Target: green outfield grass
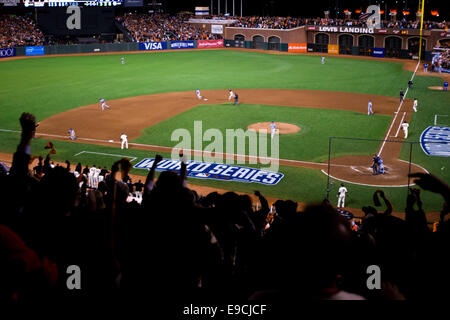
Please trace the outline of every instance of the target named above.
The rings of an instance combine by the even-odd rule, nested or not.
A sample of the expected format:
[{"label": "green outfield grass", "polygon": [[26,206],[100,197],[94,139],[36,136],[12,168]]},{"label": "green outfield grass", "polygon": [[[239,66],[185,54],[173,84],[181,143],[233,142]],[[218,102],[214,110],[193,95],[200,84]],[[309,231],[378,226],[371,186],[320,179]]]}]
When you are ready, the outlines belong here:
[{"label": "green outfield grass", "polygon": [[[279,150],[281,158],[307,161],[322,162],[328,160],[328,137],[332,136],[351,137],[357,132],[359,138],[376,139],[383,139],[391,120],[391,116],[377,115],[368,117],[366,114],[349,111],[309,108],[241,104],[237,107],[228,103],[217,105],[201,105],[182,113],[144,130],[141,136],[133,142],[174,147],[178,141],[171,141],[171,133],[178,128],[185,128],[191,132],[192,144],[193,149],[194,129],[194,121],[202,120],[203,133],[210,128],[219,129],[223,135],[223,152],[232,153],[238,153],[236,149],[232,150],[226,150],[226,129],[241,129],[246,130],[249,125],[254,123],[275,121],[294,124],[302,128],[298,133],[279,135]],[[345,155],[373,154],[378,150],[380,142],[366,142],[361,148],[355,149],[348,143],[345,148],[336,149],[331,156],[335,157]],[[270,148],[270,133],[269,131],[268,144],[268,156],[272,155]],[[211,142],[204,142],[202,148],[206,147]]]},{"label": "green outfield grass", "polygon": [[[41,120],[58,113],[84,105],[96,103],[100,97],[108,100],[155,93],[210,89],[275,88],[337,91],[393,96],[397,97],[400,88],[404,88],[412,73],[402,69],[402,63],[334,57],[327,58],[325,65],[321,65],[319,56],[296,55],[274,55],[257,52],[221,51],[166,52],[131,54],[54,57],[0,61],[0,128],[19,130],[18,118],[23,111],[34,113]],[[183,114],[185,118],[168,119],[173,124],[177,122],[185,124],[193,120],[203,120],[205,124],[222,128],[246,127],[249,113],[261,119],[298,123],[303,130],[298,134],[282,136],[282,157],[316,161],[324,161],[327,148],[328,135],[381,138],[380,134],[386,127],[390,117],[374,116],[368,126],[369,119],[362,114],[341,111],[293,108],[270,106],[241,106],[239,110],[245,117],[232,116],[227,105],[197,107]],[[256,187],[269,196],[293,199],[299,201],[320,201],[325,196],[326,176],[318,171],[299,168],[280,167],[285,177],[278,185],[273,187],[260,185],[219,181],[190,180],[196,184],[247,192],[252,192]],[[433,122],[434,114],[450,114],[450,95],[444,93],[428,90],[428,86],[442,85],[442,80],[435,77],[416,77],[413,90],[408,93],[408,98],[418,97],[419,101],[419,112],[413,115],[410,125],[410,136],[408,140],[417,141],[422,131]],[[116,158],[97,154],[74,155],[82,151],[122,154],[120,148],[56,141],[57,153],[53,158],[58,161],[69,159],[73,162],[110,166]],[[413,161],[450,182],[447,158],[429,158],[419,148],[414,148]],[[375,188],[351,185],[348,205],[357,208],[371,203],[371,195]],[[164,122],[145,130],[139,142],[153,144],[167,144],[167,133],[161,130],[168,124]],[[18,139],[17,134],[0,132],[0,152],[14,152]],[[404,209],[406,188],[385,188],[399,211]],[[425,194],[424,202],[427,210],[439,211],[442,201],[433,195]],[[43,145],[47,140],[37,138],[33,143],[33,154],[39,153],[44,154]],[[155,154],[137,150],[128,150],[140,159]],[[208,116],[208,108],[214,108],[216,113],[230,116],[217,119]],[[400,156],[407,160],[410,156],[405,148]],[[296,109],[295,121],[292,121],[291,109]],[[120,61],[122,55],[127,60],[124,66]],[[137,170],[141,175],[147,173]]]}]

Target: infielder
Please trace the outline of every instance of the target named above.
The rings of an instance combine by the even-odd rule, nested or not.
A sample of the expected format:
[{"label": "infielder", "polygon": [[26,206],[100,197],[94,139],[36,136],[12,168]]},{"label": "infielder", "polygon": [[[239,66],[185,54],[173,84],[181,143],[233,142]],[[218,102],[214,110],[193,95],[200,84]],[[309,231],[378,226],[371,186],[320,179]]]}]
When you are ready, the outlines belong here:
[{"label": "infielder", "polygon": [[234,101],[233,105],[238,105],[239,103],[238,99],[238,95],[236,92],[234,96]]},{"label": "infielder", "polygon": [[196,89],[196,94],[198,99],[201,100],[202,98],[201,93],[200,95],[200,90],[198,89]]},{"label": "infielder", "polygon": [[121,133],[120,140],[121,138],[121,149],[124,149],[124,145],[126,149],[128,149],[128,145],[127,136],[125,133]]},{"label": "infielder", "polygon": [[368,113],[366,114],[371,115],[375,114],[374,113],[372,109],[372,102],[373,101],[369,100],[368,105]]},{"label": "infielder", "polygon": [[337,207],[345,207],[345,197],[348,190],[345,188],[344,183],[341,183],[341,187],[338,190],[338,202]]},{"label": "infielder", "polygon": [[417,98],[414,98],[413,107],[414,112],[417,112],[417,108],[418,104]]},{"label": "infielder", "polygon": [[102,98],[98,101],[100,101],[101,104],[102,102],[102,111],[104,111],[104,108],[110,109],[110,106],[108,106],[103,98]]},{"label": "infielder", "polygon": [[233,91],[230,89],[229,91],[229,95],[228,100],[229,102],[232,98],[233,100],[234,95]]},{"label": "infielder", "polygon": [[68,132],[70,134],[70,138],[71,140],[75,140],[76,138],[76,136],[75,132],[71,127]]},{"label": "infielder", "polygon": [[273,139],[276,131],[276,125],[273,120],[270,125],[271,131],[271,139]]},{"label": "infielder", "polygon": [[404,132],[404,139],[407,139],[408,135],[408,131],[409,123],[408,125],[407,121],[403,121],[405,122],[401,125]]}]

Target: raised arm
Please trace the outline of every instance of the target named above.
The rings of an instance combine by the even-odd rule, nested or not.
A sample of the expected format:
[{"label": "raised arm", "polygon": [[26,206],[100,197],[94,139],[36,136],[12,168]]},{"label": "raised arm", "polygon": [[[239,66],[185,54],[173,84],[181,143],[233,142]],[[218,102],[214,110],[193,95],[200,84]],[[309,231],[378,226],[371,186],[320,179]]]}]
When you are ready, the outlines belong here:
[{"label": "raised arm", "polygon": [[144,191],[147,195],[153,189],[154,185],[154,177],[156,168],[159,162],[163,159],[161,155],[156,155],[155,158],[155,160],[148,174],[145,182]]}]

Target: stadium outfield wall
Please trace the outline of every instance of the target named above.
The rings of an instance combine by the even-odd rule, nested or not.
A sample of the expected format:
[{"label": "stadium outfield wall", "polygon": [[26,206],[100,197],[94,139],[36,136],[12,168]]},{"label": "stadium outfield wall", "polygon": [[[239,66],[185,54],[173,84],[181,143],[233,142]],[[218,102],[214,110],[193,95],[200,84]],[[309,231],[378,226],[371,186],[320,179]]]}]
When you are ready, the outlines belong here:
[{"label": "stadium outfield wall", "polygon": [[[227,47],[237,47],[253,49],[274,50],[294,52],[316,52],[332,54],[343,54],[382,57],[392,57],[408,59],[412,59],[417,57],[419,49],[420,29],[379,29],[359,27],[335,26],[303,26],[298,28],[285,30],[229,27],[225,28],[224,36]],[[431,61],[431,52],[438,42],[444,40],[450,41],[450,30],[424,30],[422,48],[424,53],[423,58]]]},{"label": "stadium outfield wall", "polygon": [[[408,59],[413,59],[417,58],[419,46],[419,30],[407,29],[376,29],[357,27],[302,26],[297,28],[288,30],[224,27],[223,33],[224,39],[216,40],[178,41],[140,43],[132,42],[97,44],[62,45],[32,47],[0,48],[0,59],[5,57],[69,54],[138,51],[217,48],[228,47],[269,50],[291,52],[314,52],[332,54],[341,54],[380,57],[390,57]],[[443,40],[450,41],[450,30],[424,30],[423,35],[423,60],[431,61],[432,51],[438,42]]]}]

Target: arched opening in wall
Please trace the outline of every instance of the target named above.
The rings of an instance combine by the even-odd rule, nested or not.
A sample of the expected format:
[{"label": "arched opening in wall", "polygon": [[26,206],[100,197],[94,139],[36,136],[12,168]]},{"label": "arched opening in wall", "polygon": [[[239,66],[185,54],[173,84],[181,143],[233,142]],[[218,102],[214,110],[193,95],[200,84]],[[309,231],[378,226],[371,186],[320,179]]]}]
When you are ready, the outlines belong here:
[{"label": "arched opening in wall", "polygon": [[342,54],[352,54],[353,42],[353,36],[352,36],[348,34],[343,34],[338,37],[339,46],[339,53]]},{"label": "arched opening in wall", "polygon": [[437,41],[437,46],[445,48],[450,48],[450,39],[448,38],[443,38],[445,39],[441,39]]},{"label": "arched opening in wall", "polygon": [[235,46],[236,47],[240,47],[244,48],[245,46],[245,36],[241,34],[237,34],[234,36]]},{"label": "arched opening in wall", "polygon": [[[416,37],[408,39],[408,54],[410,58],[413,58],[418,59],[420,43],[420,39],[419,37]],[[422,39],[422,57],[423,59],[425,55],[426,41],[425,39]]]},{"label": "arched opening in wall", "polygon": [[318,52],[328,53],[329,35],[324,33],[323,33],[319,33],[315,35],[315,51]]},{"label": "arched opening in wall", "polygon": [[385,38],[385,47],[386,57],[400,57],[401,53],[402,44],[402,40],[400,37],[390,36]]},{"label": "arched opening in wall", "polygon": [[253,43],[253,49],[264,49],[264,37],[259,35],[256,35],[252,37]]},{"label": "arched opening in wall", "polygon": [[372,54],[374,46],[374,37],[372,36],[367,35],[363,35],[358,38],[359,55],[368,56],[372,56]]},{"label": "arched opening in wall", "polygon": [[279,37],[275,36],[270,36],[268,39],[268,50],[277,50],[279,51],[281,47],[280,42],[281,44],[281,41]]}]

